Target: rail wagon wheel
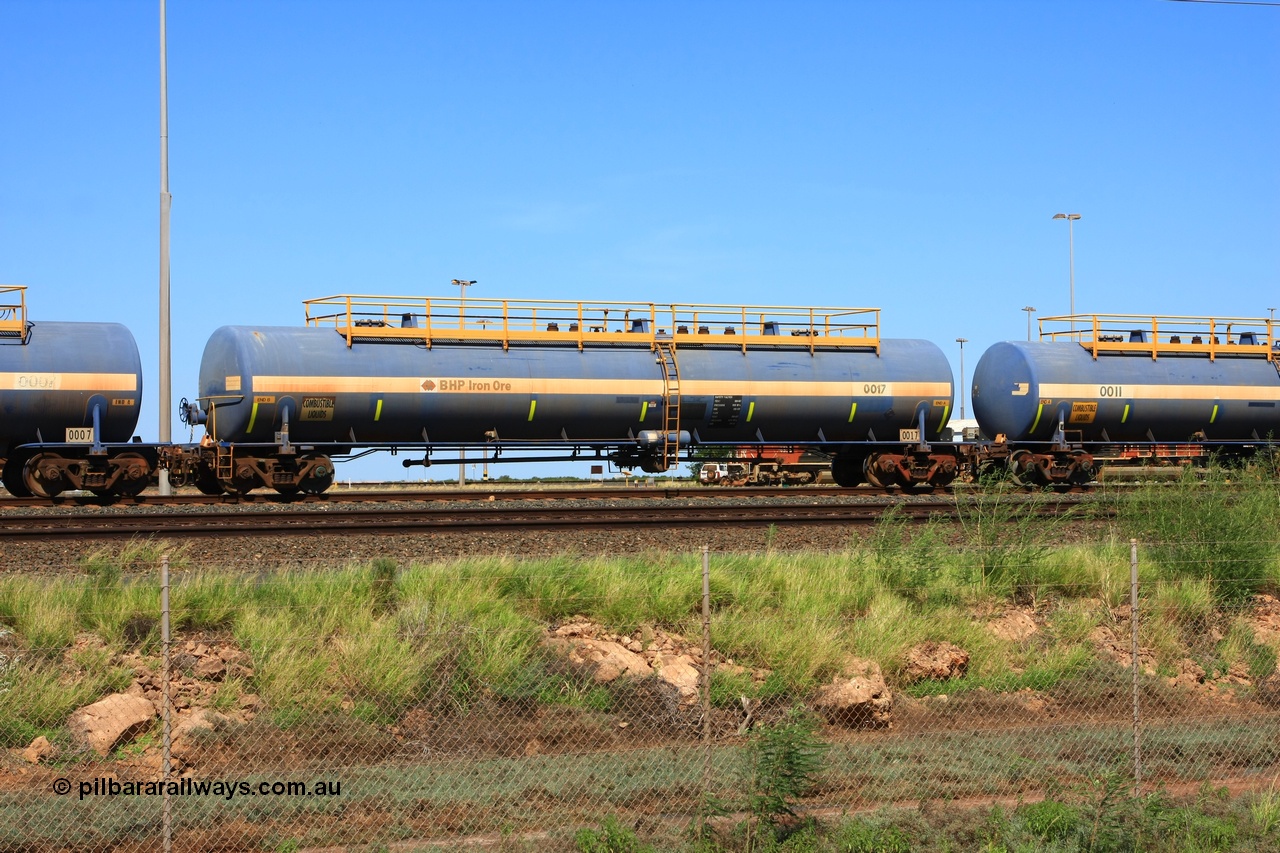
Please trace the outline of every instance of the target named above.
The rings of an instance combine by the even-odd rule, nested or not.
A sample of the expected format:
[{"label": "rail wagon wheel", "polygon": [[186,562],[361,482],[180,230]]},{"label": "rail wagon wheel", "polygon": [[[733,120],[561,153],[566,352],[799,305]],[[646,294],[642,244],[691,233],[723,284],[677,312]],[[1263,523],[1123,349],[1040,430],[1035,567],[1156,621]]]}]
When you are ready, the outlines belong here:
[{"label": "rail wagon wheel", "polygon": [[836,456],[831,463],[832,477],[839,486],[849,488],[856,487],[865,480],[864,471],[865,459],[860,456]]},{"label": "rail wagon wheel", "polygon": [[899,485],[907,485],[900,482],[900,475],[895,466],[882,454],[872,454],[867,459],[864,471],[866,480],[869,484],[878,488],[887,488]]},{"label": "rail wagon wheel", "polygon": [[223,494],[223,488],[213,470],[208,465],[200,465],[194,480],[194,484],[199,492],[205,495],[214,496]]},{"label": "rail wagon wheel", "polygon": [[113,489],[114,493],[126,496],[135,496],[139,494],[146,488],[150,481],[151,467],[148,461],[140,454],[125,451],[112,458],[111,464],[120,470],[120,475]]},{"label": "rail wagon wheel", "polygon": [[1085,485],[1095,479],[1096,472],[1092,464],[1082,464],[1082,461],[1089,455],[1083,451],[1074,451],[1072,456],[1075,463],[1069,476],[1068,481],[1071,485]]},{"label": "rail wagon wheel", "polygon": [[57,454],[49,453],[37,453],[28,460],[24,467],[23,479],[27,488],[34,497],[53,498],[66,489],[65,466],[66,460]]},{"label": "rail wagon wheel", "polygon": [[241,463],[236,465],[236,467],[232,477],[218,480],[222,490],[230,494],[246,494],[259,485],[259,479],[252,466]]},{"label": "rail wagon wheel", "polygon": [[866,482],[872,486],[878,488],[886,488],[885,484],[873,467],[868,466],[865,473]]},{"label": "rail wagon wheel", "polygon": [[334,480],[334,470],[332,462],[328,457],[321,456],[305,457],[304,462],[314,462],[310,475],[302,481],[300,485],[301,489],[305,494],[316,495],[323,493],[331,486]]},{"label": "rail wagon wheel", "polygon": [[24,474],[24,468],[28,457],[24,454],[17,454],[7,459],[0,475],[0,480],[8,492],[14,497],[33,497],[32,493],[26,486]]},{"label": "rail wagon wheel", "polygon": [[1012,480],[1015,484],[1026,487],[1031,487],[1047,485],[1042,472],[1035,463],[1034,454],[1027,450],[1017,450],[1010,456],[1008,465]]}]

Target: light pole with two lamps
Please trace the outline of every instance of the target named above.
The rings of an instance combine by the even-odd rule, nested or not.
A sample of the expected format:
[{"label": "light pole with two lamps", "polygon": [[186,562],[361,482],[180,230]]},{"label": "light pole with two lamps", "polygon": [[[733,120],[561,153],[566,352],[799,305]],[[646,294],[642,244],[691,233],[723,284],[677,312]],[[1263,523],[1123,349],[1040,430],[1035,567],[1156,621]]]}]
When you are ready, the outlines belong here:
[{"label": "light pole with two lamps", "polygon": [[1070,331],[1075,332],[1074,317],[1075,313],[1074,300],[1074,260],[1073,227],[1074,221],[1081,219],[1081,214],[1075,213],[1058,213],[1051,217],[1055,220],[1067,220],[1069,228],[1069,253],[1070,297],[1070,314],[1072,318],[1070,322]]},{"label": "light pole with two lamps", "polygon": [[968,342],[968,339],[960,337],[954,340],[960,345],[960,419],[965,420],[965,384],[964,351],[964,344]]}]

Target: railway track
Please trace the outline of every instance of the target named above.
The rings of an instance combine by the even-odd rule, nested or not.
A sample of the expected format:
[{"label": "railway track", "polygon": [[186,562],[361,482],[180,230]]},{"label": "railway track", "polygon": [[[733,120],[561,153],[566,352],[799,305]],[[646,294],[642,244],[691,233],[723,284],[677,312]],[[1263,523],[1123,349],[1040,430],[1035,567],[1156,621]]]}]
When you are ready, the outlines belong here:
[{"label": "railway track", "polygon": [[273,492],[257,492],[244,495],[207,495],[196,493],[181,493],[164,496],[151,492],[132,497],[103,498],[89,493],[64,494],[52,499],[0,497],[0,508],[60,506],[176,506],[275,505],[448,502],[471,501],[515,501],[681,499],[690,498],[721,499],[737,497],[790,497],[849,494],[864,495],[886,495],[890,491],[868,487],[845,489],[835,486],[772,487],[743,487],[730,490],[695,486],[681,486],[632,488],[606,487],[563,487],[541,488],[332,490],[319,495],[284,496]]},{"label": "railway track", "polygon": [[[907,491],[863,486],[848,488],[830,485],[811,486],[710,488],[693,485],[637,488],[601,487],[559,487],[543,488],[332,490],[320,495],[283,496],[272,492],[212,496],[195,493],[181,493],[164,496],[151,492],[132,497],[102,498],[89,493],[67,493],[51,499],[0,497],[0,509],[43,507],[131,507],[269,505],[334,505],[372,503],[403,503],[592,500],[671,500],[675,499],[728,500],[743,498],[860,497],[953,495],[955,488]],[[1089,493],[1089,487],[1075,487],[1063,493]]]},{"label": "railway track", "polygon": [[[862,525],[875,523],[890,506],[896,506],[906,518],[955,517],[958,511],[954,502],[910,503],[886,500],[856,503],[770,504],[733,502],[698,505],[658,503],[640,506],[601,505],[584,507],[470,506],[451,505],[425,508],[321,510],[242,510],[127,513],[123,512],[74,512],[0,515],[0,541],[21,541],[83,539],[108,540],[155,536],[177,539],[241,536],[267,537],[331,535],[335,534],[396,535],[485,530],[562,530],[681,527],[796,525]],[[1065,499],[1043,509],[1050,513],[1078,503],[1079,499]]]}]

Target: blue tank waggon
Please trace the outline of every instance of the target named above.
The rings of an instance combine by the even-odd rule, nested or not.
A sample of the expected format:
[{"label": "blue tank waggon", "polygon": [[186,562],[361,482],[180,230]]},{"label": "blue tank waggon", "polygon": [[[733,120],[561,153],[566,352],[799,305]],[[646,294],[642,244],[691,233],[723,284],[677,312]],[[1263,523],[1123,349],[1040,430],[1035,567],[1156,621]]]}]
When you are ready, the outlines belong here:
[{"label": "blue tank waggon", "polygon": [[323,489],[332,477],[331,454],[379,446],[424,452],[484,446],[492,457],[510,450],[596,456],[651,472],[666,471],[691,446],[762,444],[810,447],[831,455],[837,481],[942,485],[954,478],[959,465],[954,447],[933,447],[950,414],[953,392],[949,363],[938,347],[928,341],[881,339],[877,310],[442,299],[341,296],[307,302],[307,327],[226,326],[213,333],[201,361],[199,411],[189,410],[218,446],[234,446],[235,458],[220,461],[196,479],[204,488],[237,491],[267,484],[283,491]]},{"label": "blue tank waggon", "polygon": [[114,323],[28,321],[24,288],[19,286],[0,286],[0,457],[3,461],[0,477],[12,495],[52,497],[67,489],[86,489],[105,494],[137,493],[148,483],[155,465],[155,451],[131,447],[128,443],[137,424],[143,386],[141,364],[135,340],[127,327]]},{"label": "blue tank waggon", "polygon": [[1086,449],[1115,444],[1159,444],[1193,442],[1215,452],[1246,452],[1255,444],[1280,437],[1280,349],[1271,319],[1091,315],[1043,319],[1040,342],[1003,342],[985,351],[973,375],[972,406],[985,436],[1013,445],[1009,462],[1015,473],[1035,482],[1050,480],[1055,468],[1079,464],[1084,477]]}]

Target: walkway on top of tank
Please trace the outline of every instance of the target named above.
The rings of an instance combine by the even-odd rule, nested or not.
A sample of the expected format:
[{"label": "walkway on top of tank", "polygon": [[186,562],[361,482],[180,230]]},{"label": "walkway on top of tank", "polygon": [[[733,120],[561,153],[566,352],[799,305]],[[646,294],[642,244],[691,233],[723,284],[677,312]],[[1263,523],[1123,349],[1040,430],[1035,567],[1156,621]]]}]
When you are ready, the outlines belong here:
[{"label": "walkway on top of tank", "polygon": [[25,338],[26,324],[25,285],[0,285],[0,336]]},{"label": "walkway on top of tank", "polygon": [[1258,357],[1275,362],[1280,354],[1280,341],[1276,339],[1277,322],[1268,318],[1208,317],[1160,315],[1075,314],[1039,318],[1040,341],[1077,341],[1097,359],[1100,353],[1147,354],[1154,360],[1168,355],[1208,355],[1211,361],[1221,357]]},{"label": "walkway on top of tank", "polygon": [[360,340],[425,342],[427,346],[443,343],[501,344],[504,349],[513,343],[576,345],[579,350],[599,345],[699,347],[778,348],[803,350],[860,349],[880,353],[879,308],[841,308],[741,306],[597,301],[586,302],[356,295],[338,295],[305,301],[307,326],[332,327],[351,345]]}]

